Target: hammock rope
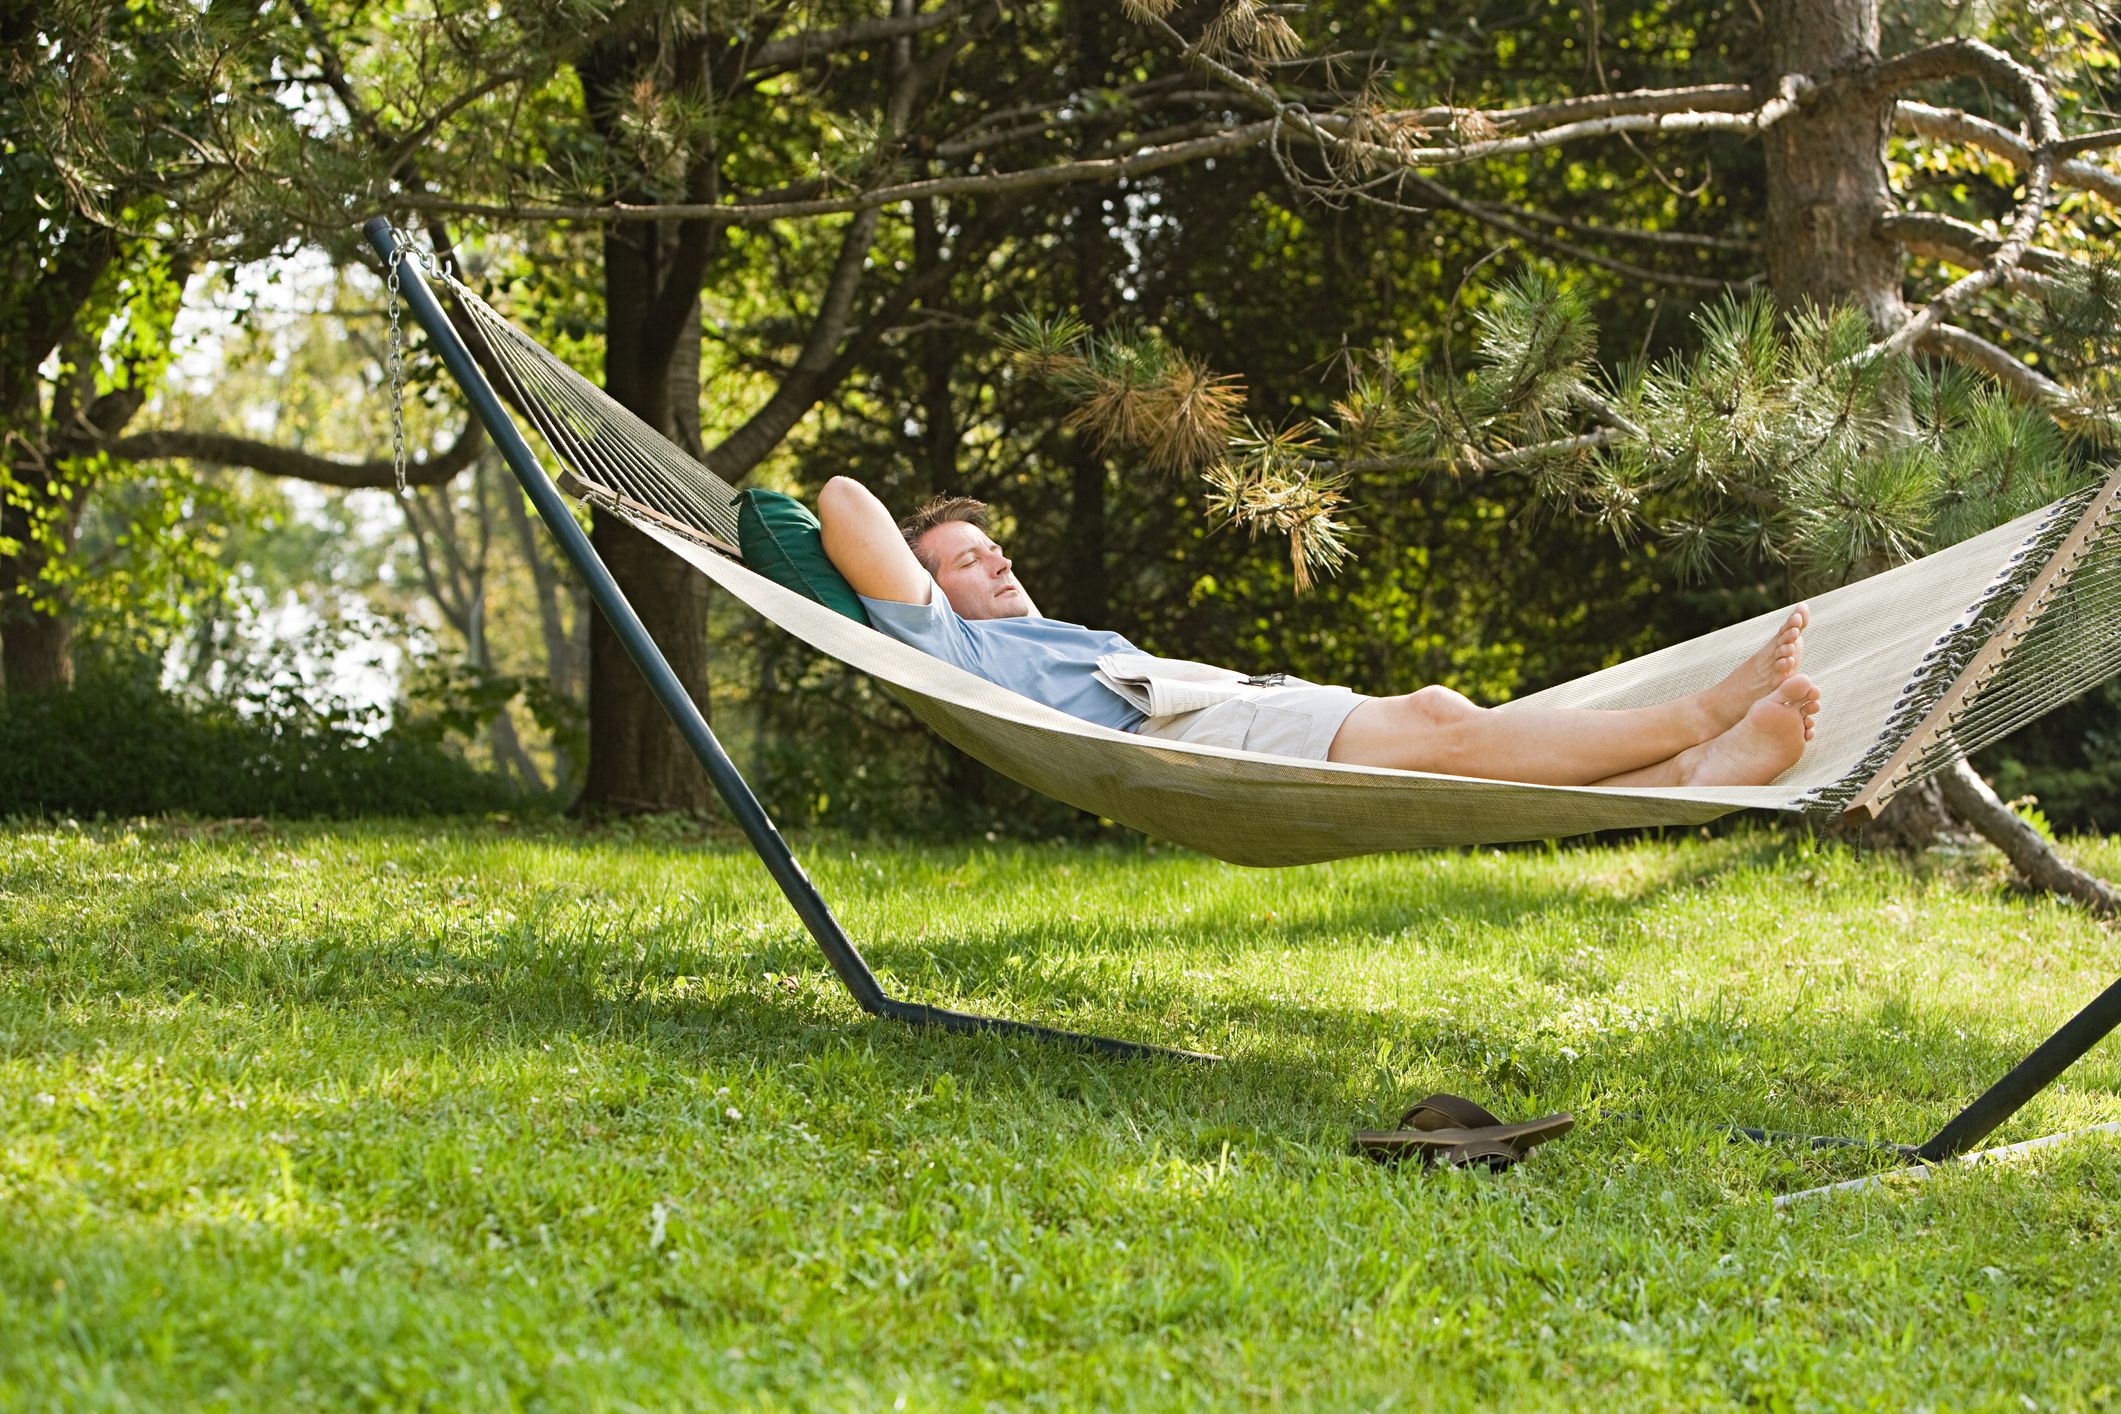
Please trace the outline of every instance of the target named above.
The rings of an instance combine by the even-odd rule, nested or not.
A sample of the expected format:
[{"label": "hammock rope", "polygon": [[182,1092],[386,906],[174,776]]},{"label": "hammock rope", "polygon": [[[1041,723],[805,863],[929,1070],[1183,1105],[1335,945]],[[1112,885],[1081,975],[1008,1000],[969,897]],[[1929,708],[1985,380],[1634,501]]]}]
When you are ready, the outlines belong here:
[{"label": "hammock rope", "polygon": [[[1825,726],[1804,759],[1771,786],[1667,789],[1559,788],[1312,763],[1162,742],[1097,728],[1016,696],[776,587],[737,563],[733,486],[603,392],[448,273],[429,270],[468,318],[498,391],[568,473],[565,488],[656,539],[787,632],[889,685],[925,723],[963,750],[1040,792],[1238,863],[1299,863],[1377,850],[1546,837],[1628,825],[1693,824],[1749,806],[1829,817],[1854,808],[1873,813],[1895,794],[2121,670],[2121,474],[1994,530],[1814,599],[1805,667],[1825,693]],[[1709,685],[1760,644],[1780,619],[1772,613],[1506,704],[1614,708],[1669,700]]]}]

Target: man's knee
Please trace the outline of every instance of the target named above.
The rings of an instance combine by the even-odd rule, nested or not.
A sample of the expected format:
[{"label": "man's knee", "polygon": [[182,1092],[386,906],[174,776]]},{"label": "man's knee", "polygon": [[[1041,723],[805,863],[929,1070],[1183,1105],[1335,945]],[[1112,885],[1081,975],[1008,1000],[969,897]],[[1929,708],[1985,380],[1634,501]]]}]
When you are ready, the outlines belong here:
[{"label": "man's knee", "polygon": [[1462,694],[1440,685],[1430,685],[1417,690],[1402,699],[1408,714],[1416,724],[1431,727],[1457,725],[1478,716],[1487,711]]}]

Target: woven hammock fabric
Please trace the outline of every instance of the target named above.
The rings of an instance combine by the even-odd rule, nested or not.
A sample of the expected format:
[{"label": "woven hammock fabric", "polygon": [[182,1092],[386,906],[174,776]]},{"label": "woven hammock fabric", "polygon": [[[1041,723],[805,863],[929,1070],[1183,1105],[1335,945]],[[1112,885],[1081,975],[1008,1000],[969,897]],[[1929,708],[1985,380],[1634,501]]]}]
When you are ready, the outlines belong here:
[{"label": "woven hammock fabric", "polygon": [[[1771,785],[1748,787],[1558,787],[1286,759],[1146,738],[1093,725],[1016,695],[779,587],[713,547],[734,543],[731,488],[457,284],[443,277],[482,334],[501,390],[603,511],[623,517],[754,610],[814,648],[888,684],[924,723],[968,754],[1026,786],[1090,812],[1238,864],[1276,867],[1403,849],[1554,838],[1612,828],[1700,824],[1740,808],[1832,813],[1895,762],[1920,731],[1924,749],[1887,781],[1891,789],[1943,766],[2026,716],[2120,669],[2121,477],[1922,559],[1812,599],[1804,669],[1822,688],[1821,730],[1801,761]],[[1779,610],[1499,707],[1612,709],[1666,702],[1712,684],[1767,641],[1785,617]],[[1993,644],[2025,639],[2046,681],[2028,681]],[[1406,691],[1419,684],[1351,684],[1365,691]],[[1981,665],[1988,676],[1970,691],[1963,675]]]},{"label": "woven hammock fabric", "polygon": [[1154,739],[1100,727],[1024,698],[842,616],[751,572],[715,551],[642,518],[633,524],[770,621],[817,649],[891,686],[925,724],[966,753],[1034,790],[1120,823],[1231,862],[1259,866],[1301,864],[1390,850],[1523,840],[1629,826],[1703,823],[1739,807],[1787,805],[1788,793],[1774,789],[1631,791],[1546,787],[1278,758]]}]

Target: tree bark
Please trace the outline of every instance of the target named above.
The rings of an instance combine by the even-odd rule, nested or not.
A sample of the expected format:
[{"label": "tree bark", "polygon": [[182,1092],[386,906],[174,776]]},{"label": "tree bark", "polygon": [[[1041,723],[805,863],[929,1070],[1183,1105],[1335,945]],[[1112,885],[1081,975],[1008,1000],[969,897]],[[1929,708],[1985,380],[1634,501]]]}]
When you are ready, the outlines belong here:
[{"label": "tree bark", "polygon": [[[698,421],[700,328],[698,272],[680,222],[606,227],[603,242],[606,306],[604,389],[651,427],[695,455],[703,455]],[[589,631],[588,762],[578,810],[627,812],[702,810],[711,803],[711,784],[604,617],[592,614]],[[595,515],[590,540],[696,706],[707,712],[707,581],[614,516]],[[599,47],[582,66],[592,119],[610,150],[622,152],[621,113],[633,85],[656,78],[662,60],[652,38]],[[646,194],[630,186],[612,193],[617,200],[639,200]]]},{"label": "tree bark", "polygon": [[[55,612],[40,607],[31,599],[48,558],[33,539],[30,513],[10,500],[0,501],[0,538],[22,544],[21,552],[0,557],[0,691],[22,695],[63,689],[74,682],[73,623],[62,604]],[[77,537],[86,500],[85,489],[76,484],[61,487],[61,503],[43,507],[49,516],[48,529],[57,533],[63,546],[70,551]]]},{"label": "tree bark", "polygon": [[[1068,439],[1069,503],[1063,556],[1065,597],[1059,607],[1059,617],[1086,625],[1104,625],[1109,619],[1107,466],[1103,453],[1085,430]],[[1103,328],[1111,316],[1108,228],[1104,208],[1108,188],[1092,185],[1079,190],[1073,203],[1071,238],[1079,316],[1094,328]],[[1098,0],[1075,0],[1068,8],[1074,51],[1071,79],[1077,92],[1090,92],[1103,80],[1106,46]],[[1077,133],[1078,152],[1087,152],[1100,137],[1087,123]]]},{"label": "tree bark", "polygon": [[[1862,85],[1820,85],[1813,98],[1766,132],[1766,250],[1771,287],[1784,309],[1848,305],[1863,310],[1877,334],[1891,334],[1910,318],[1903,296],[1905,251],[1889,235],[1885,219],[1897,209],[1883,162],[1895,104],[1864,93]],[[2074,867],[1997,800],[1971,766],[1961,761],[1950,772],[1898,794],[1875,821],[1856,832],[1870,843],[1919,848],[1962,821],[2003,850],[2029,884],[2109,910],[2115,895]],[[1762,0],[1772,77],[1800,73],[1818,80],[1871,68],[1879,63],[1880,23],[1877,0]]]},{"label": "tree bark", "polygon": [[0,610],[0,691],[24,695],[58,690],[70,686],[74,679],[72,651],[73,625],[65,613],[51,614],[34,609],[26,601],[13,600]]},{"label": "tree bark", "polygon": [[[954,403],[952,382],[957,342],[945,329],[930,329],[922,333],[919,356],[924,433],[921,444],[924,467],[923,478],[928,494],[942,494],[958,485],[961,430]],[[935,200],[923,200],[912,203],[916,274],[936,273],[947,261],[942,248],[948,233]],[[947,307],[948,299],[924,299],[921,304]]]},{"label": "tree bark", "polygon": [[[1893,107],[1851,88],[1821,88],[1820,95],[1765,132],[1766,192],[1765,246],[1770,284],[1784,308],[1851,304],[1863,310],[1879,333],[1889,333],[1905,321],[1903,252],[1880,231],[1880,219],[1895,207],[1883,160]],[[1880,26],[1877,0],[1765,0],[1766,34],[1774,75],[1801,74],[1819,79],[1875,65],[1879,59]]]}]

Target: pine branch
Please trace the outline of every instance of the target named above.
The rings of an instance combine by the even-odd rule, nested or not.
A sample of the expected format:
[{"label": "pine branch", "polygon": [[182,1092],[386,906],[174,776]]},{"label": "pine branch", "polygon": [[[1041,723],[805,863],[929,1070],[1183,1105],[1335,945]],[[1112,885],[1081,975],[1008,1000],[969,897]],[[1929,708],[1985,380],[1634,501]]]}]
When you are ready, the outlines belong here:
[{"label": "pine branch", "polygon": [[2108,443],[2121,437],[2121,419],[2088,407],[2072,390],[2038,372],[2006,350],[1960,326],[1941,322],[1925,332],[1919,346],[1990,376],[2020,402],[2045,411],[2064,424]]}]

